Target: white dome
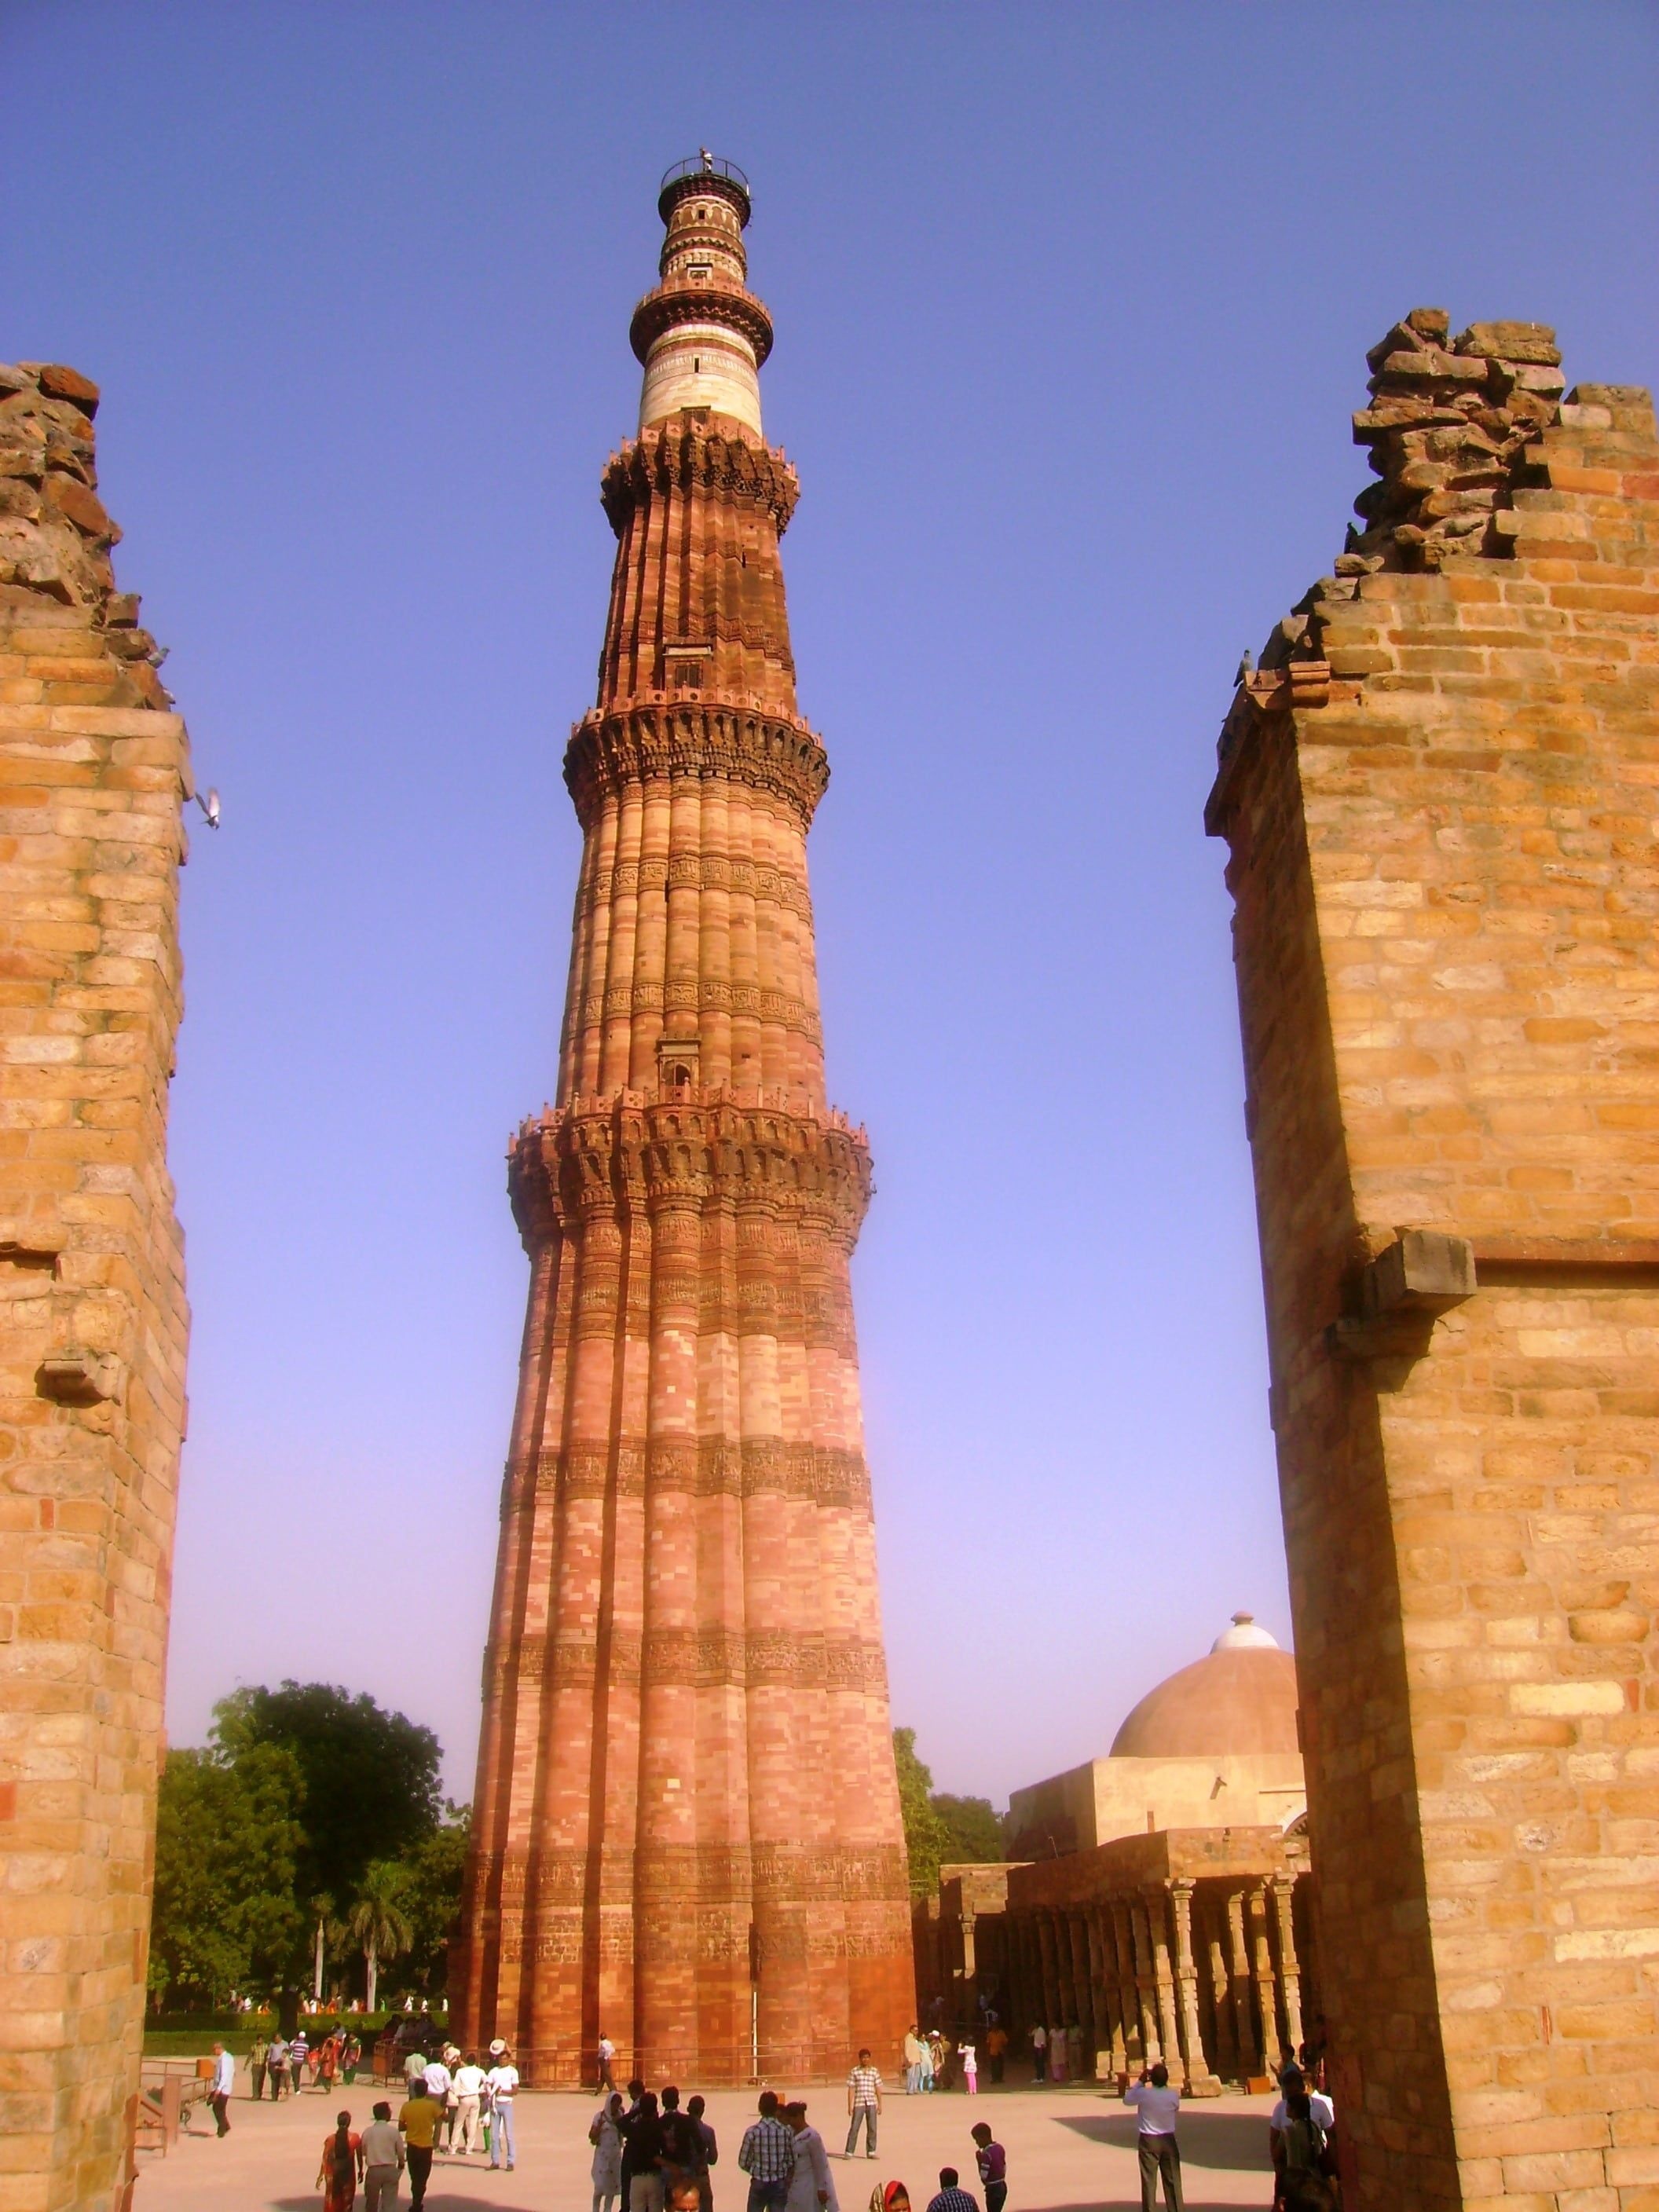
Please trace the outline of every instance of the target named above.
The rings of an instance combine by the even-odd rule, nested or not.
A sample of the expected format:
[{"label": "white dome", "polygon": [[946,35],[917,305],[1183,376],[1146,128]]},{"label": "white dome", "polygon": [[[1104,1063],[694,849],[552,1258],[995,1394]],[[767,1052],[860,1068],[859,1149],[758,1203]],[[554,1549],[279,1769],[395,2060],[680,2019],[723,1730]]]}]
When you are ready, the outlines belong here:
[{"label": "white dome", "polygon": [[1255,1622],[1253,1615],[1246,1611],[1233,1614],[1231,1625],[1211,1645],[1212,1653],[1243,1649],[1279,1649],[1276,1638]]}]

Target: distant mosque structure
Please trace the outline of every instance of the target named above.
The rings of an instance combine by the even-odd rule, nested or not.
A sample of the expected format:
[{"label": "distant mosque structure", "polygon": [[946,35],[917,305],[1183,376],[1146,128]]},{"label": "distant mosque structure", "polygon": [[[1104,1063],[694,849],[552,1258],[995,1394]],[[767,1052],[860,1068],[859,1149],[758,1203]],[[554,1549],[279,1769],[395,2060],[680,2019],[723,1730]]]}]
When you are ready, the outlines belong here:
[{"label": "distant mosque structure", "polygon": [[1113,2079],[1161,2058],[1190,2094],[1218,2094],[1224,2082],[1264,2083],[1282,2056],[1297,2049],[1318,2009],[1310,1905],[1311,1881],[1295,1659],[1249,1613],[1238,1612],[1205,1655],[1158,1685],[1122,1720],[1106,1756],[1012,1792],[1006,1863],[943,1868],[939,1893],[915,1908],[917,1980],[924,2012],[942,2021],[974,2020],[989,2005],[1010,2029],[1017,2062],[1028,2051],[1033,2026],[1065,2036],[1071,2073]]}]

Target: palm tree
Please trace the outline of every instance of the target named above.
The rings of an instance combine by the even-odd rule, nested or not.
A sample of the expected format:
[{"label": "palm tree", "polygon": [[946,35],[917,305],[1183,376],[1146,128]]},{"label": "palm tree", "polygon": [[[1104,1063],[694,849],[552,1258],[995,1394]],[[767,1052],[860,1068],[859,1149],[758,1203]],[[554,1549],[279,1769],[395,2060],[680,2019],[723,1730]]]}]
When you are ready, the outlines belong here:
[{"label": "palm tree", "polygon": [[410,1919],[403,1908],[407,1882],[407,1870],[392,1862],[374,1862],[366,1871],[347,1921],[351,1934],[362,1946],[367,1972],[367,2010],[373,2013],[376,2008],[379,1965],[382,1958],[389,1961],[409,1951],[415,1934]]}]

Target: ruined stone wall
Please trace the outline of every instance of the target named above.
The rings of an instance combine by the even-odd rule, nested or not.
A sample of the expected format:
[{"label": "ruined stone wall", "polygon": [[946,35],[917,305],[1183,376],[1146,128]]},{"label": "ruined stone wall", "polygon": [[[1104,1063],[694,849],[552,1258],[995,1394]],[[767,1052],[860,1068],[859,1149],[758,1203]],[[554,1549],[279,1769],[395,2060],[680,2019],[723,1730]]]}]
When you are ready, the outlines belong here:
[{"label": "ruined stone wall", "polygon": [[1645,2210],[1659,2201],[1659,1684],[1653,1664],[1659,1549],[1659,444],[1645,392],[1583,385],[1564,402],[1553,332],[1534,325],[1478,325],[1454,341],[1444,316],[1421,310],[1372,351],[1372,403],[1355,421],[1380,480],[1357,504],[1365,526],[1238,684],[1207,822],[1229,842],[1236,947],[1325,1982],[1352,2204]]},{"label": "ruined stone wall", "polygon": [[181,998],[176,914],[188,747],[131,597],[114,592],[108,551],[118,534],[96,496],[93,426],[97,389],[70,369],[25,364],[0,374],[0,2212],[100,2212],[125,2200],[140,2046],[169,1582],[187,1330],[181,1243],[164,1156],[167,1089]]}]

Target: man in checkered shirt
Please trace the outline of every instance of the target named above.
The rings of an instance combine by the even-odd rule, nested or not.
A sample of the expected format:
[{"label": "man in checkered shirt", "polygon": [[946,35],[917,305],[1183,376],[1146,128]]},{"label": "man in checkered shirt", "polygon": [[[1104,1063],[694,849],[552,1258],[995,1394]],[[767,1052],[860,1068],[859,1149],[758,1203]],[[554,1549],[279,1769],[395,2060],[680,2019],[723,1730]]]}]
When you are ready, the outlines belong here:
[{"label": "man in checkered shirt", "polygon": [[939,2190],[929,2203],[926,2212],[980,2212],[977,2202],[972,2194],[960,2187],[958,2170],[948,2166],[939,2171]]},{"label": "man in checkered shirt", "polygon": [[779,2118],[779,2100],[775,2091],[763,2091],[758,2101],[759,2118],[744,2133],[738,2155],[738,2167],[750,2177],[747,2212],[783,2212],[796,2160],[795,2136],[789,2126]]},{"label": "man in checkered shirt", "polygon": [[873,2159],[877,2153],[878,2122],[882,2103],[882,2076],[872,2062],[872,2053],[866,2046],[859,2051],[857,2063],[849,2074],[848,2083],[848,2103],[849,2126],[844,2155],[853,2157],[861,2124],[866,2135],[866,2155]]}]

